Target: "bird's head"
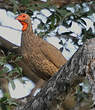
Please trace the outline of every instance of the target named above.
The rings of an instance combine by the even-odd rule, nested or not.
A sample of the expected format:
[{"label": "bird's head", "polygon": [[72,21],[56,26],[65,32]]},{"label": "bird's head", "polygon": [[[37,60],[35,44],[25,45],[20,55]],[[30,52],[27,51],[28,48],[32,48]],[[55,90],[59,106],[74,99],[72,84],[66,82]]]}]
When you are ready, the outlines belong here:
[{"label": "bird's head", "polygon": [[27,29],[29,24],[31,24],[31,21],[30,16],[24,13],[23,13],[19,15],[18,15],[16,19],[17,20],[23,25],[22,31],[28,30]]}]

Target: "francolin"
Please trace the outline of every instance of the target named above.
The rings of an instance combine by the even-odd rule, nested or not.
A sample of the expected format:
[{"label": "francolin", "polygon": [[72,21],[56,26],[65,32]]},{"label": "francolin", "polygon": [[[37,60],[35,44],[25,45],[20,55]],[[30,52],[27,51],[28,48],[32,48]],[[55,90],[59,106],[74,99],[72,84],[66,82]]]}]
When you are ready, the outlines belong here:
[{"label": "francolin", "polygon": [[24,13],[23,13],[19,15],[18,16],[16,19],[17,20],[21,23],[23,27],[22,28],[22,32],[21,49],[21,53],[25,61],[26,65],[28,65],[37,76],[45,80],[48,80],[53,74],[57,72],[61,65],[64,65],[66,62],[66,60],[60,51],[55,47],[51,44],[41,38],[37,36],[33,33],[31,21],[30,16]]}]

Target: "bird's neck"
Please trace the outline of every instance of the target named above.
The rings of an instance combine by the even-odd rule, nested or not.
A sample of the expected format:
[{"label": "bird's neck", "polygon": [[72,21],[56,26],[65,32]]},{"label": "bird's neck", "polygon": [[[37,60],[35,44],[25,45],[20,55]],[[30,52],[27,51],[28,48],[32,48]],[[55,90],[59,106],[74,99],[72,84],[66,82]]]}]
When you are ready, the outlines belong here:
[{"label": "bird's neck", "polygon": [[30,50],[28,49],[32,48],[33,43],[32,45],[33,42],[33,39],[35,39],[35,35],[34,35],[31,23],[30,22],[26,30],[22,32],[21,46],[22,50]]}]

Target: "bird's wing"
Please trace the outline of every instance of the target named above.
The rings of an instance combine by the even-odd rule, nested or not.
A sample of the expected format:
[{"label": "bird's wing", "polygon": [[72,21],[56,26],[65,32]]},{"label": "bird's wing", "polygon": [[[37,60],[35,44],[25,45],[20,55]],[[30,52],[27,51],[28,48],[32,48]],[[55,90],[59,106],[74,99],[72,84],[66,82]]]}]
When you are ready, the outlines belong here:
[{"label": "bird's wing", "polygon": [[58,69],[62,64],[63,66],[66,62],[66,60],[60,51],[55,47],[49,43],[45,41],[42,41],[40,47],[40,48],[42,52],[51,63],[53,63]]}]

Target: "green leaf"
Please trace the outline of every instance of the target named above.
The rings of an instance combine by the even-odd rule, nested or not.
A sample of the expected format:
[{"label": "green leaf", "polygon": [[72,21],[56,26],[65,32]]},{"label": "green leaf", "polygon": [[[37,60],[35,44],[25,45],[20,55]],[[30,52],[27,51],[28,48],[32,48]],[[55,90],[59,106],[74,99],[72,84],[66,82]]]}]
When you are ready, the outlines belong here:
[{"label": "green leaf", "polygon": [[11,106],[12,105],[17,106],[18,104],[12,99],[7,99],[7,104]]},{"label": "green leaf", "polygon": [[6,64],[7,60],[6,62],[6,57],[0,57],[0,64],[1,66],[5,64]]},{"label": "green leaf", "polygon": [[73,33],[74,32],[69,31],[71,32],[65,32],[61,34],[63,35],[69,35]]},{"label": "green leaf", "polygon": [[15,60],[15,62],[17,62],[21,60],[22,58],[22,56],[17,56]]},{"label": "green leaf", "polygon": [[29,5],[30,0],[21,0],[21,4],[22,4],[26,6],[28,3]]},{"label": "green leaf", "polygon": [[6,67],[4,67],[0,70],[0,74],[3,74],[8,72],[10,70]]},{"label": "green leaf", "polygon": [[86,20],[80,19],[83,24],[87,26],[86,22],[84,21]]},{"label": "green leaf", "polygon": [[10,82],[13,89],[15,89],[15,85],[14,81],[9,78],[9,82]]},{"label": "green leaf", "polygon": [[13,70],[9,72],[8,76],[10,77],[11,76],[15,73],[19,73],[17,74],[22,75],[22,68],[17,65],[16,66]]},{"label": "green leaf", "polygon": [[[14,99],[8,98],[4,96],[4,97],[0,99],[0,104],[4,105],[2,106],[11,105],[9,106],[13,105],[17,106],[17,104]],[[7,110],[7,108],[5,109]],[[3,110],[5,110],[4,108]],[[9,109],[8,108],[8,110],[9,110]]]}]

